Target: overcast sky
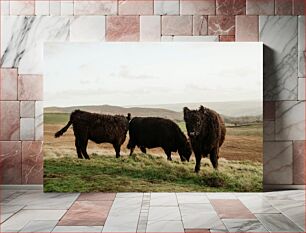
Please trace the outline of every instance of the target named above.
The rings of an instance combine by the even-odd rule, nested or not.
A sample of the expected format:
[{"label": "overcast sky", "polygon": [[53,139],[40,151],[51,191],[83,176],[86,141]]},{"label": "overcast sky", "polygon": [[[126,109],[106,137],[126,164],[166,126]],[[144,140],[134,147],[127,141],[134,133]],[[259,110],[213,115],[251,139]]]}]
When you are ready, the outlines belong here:
[{"label": "overcast sky", "polygon": [[208,102],[240,101],[249,100],[262,100],[263,79],[262,72],[263,60],[262,43],[206,43],[196,42],[190,43],[176,42],[167,42],[163,43],[46,43],[44,49],[45,72],[44,77],[45,106],[103,105],[104,104],[125,106],[179,103]]}]

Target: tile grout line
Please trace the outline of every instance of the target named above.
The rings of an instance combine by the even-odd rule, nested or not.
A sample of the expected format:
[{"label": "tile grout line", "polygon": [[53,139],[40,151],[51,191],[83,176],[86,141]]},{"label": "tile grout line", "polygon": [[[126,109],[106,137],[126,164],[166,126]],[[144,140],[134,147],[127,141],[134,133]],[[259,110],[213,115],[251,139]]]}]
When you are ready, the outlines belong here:
[{"label": "tile grout line", "polygon": [[146,232],[147,225],[148,221],[149,210],[151,195],[151,193],[143,193],[142,201],[139,215],[136,232]]}]

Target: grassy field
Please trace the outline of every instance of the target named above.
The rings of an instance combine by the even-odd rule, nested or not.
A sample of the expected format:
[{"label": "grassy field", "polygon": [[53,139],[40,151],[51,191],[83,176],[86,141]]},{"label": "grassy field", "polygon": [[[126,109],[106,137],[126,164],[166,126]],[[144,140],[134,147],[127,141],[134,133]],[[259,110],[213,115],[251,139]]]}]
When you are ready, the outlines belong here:
[{"label": "grassy field", "polygon": [[[212,168],[208,159],[203,159],[202,164],[201,171],[198,175],[193,172],[195,163],[193,154],[190,163],[180,163],[178,154],[174,153],[172,156],[175,161],[169,162],[161,149],[156,149],[148,150],[148,154],[143,154],[137,149],[135,150],[136,156],[128,157],[129,152],[126,148],[128,138],[122,147],[121,152],[121,158],[117,159],[115,157],[113,147],[109,144],[103,144],[97,145],[89,141],[88,152],[91,158],[89,161],[77,159],[74,143],[74,137],[71,127],[63,137],[55,139],[53,135],[67,123],[69,116],[66,114],[45,114],[44,123],[45,131],[44,156],[45,162],[44,187],[45,191],[69,192],[80,191],[84,192],[93,191],[106,191],[110,192],[125,191],[176,191],[180,192],[187,191],[225,191],[254,192],[262,190],[262,125],[254,125],[239,127],[227,127],[227,134],[225,142],[220,151],[219,171],[215,171]],[[184,132],[186,130],[183,121],[179,125]]]}]

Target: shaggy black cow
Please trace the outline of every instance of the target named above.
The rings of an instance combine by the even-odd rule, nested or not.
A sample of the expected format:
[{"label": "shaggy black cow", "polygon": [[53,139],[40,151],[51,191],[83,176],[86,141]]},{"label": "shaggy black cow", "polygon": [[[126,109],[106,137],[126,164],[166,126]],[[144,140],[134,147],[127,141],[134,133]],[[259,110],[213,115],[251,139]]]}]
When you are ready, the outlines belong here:
[{"label": "shaggy black cow", "polygon": [[130,114],[126,117],[119,115],[114,116],[101,114],[91,113],[79,110],[75,110],[75,111],[71,113],[69,121],[66,126],[56,133],[55,134],[55,138],[59,137],[65,133],[72,123],[75,137],[75,144],[77,152],[78,158],[82,160],[82,154],[85,159],[89,159],[86,149],[87,148],[88,140],[90,140],[98,144],[107,142],[112,144],[115,150],[116,154],[116,158],[120,157],[120,146],[124,143],[128,129],[129,122],[130,118]]},{"label": "shaggy black cow", "polygon": [[199,110],[189,110],[186,106],[184,109],[184,118],[186,125],[187,130],[196,159],[195,172],[199,172],[201,160],[202,156],[207,157],[209,153],[210,160],[214,168],[217,169],[218,167],[219,149],[222,145],[224,141],[225,137],[226,131],[225,125],[223,120],[218,113],[205,107],[201,106]]},{"label": "shaggy black cow", "polygon": [[129,128],[129,134],[130,138],[127,147],[130,151],[131,156],[136,146],[140,147],[141,151],[146,154],[146,148],[152,148],[161,147],[167,155],[167,159],[171,161],[171,152],[178,152],[182,161],[189,160],[191,153],[192,153],[190,145],[185,135],[180,129],[177,124],[170,120],[162,118],[154,117],[135,117],[130,121]]}]

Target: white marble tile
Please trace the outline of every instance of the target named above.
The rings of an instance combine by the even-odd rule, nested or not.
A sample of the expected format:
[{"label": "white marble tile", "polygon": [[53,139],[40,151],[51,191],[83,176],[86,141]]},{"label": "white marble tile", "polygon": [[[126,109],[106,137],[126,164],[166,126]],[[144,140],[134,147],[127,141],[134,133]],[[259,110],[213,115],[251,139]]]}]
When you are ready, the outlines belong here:
[{"label": "white marble tile", "polygon": [[73,17],[75,18],[71,21],[70,30],[70,41],[79,42],[86,42],[101,41],[105,41],[105,16],[80,16],[78,17]]},{"label": "white marble tile", "polygon": [[276,115],[275,126],[276,140],[305,140],[305,103],[297,101],[282,101],[276,103]]},{"label": "white marble tile", "polygon": [[31,221],[22,228],[20,232],[51,232],[54,228],[58,222],[57,220],[35,220]]},{"label": "white marble tile", "polygon": [[150,206],[178,206],[177,198],[175,193],[152,193],[151,195]]},{"label": "white marble tile", "polygon": [[80,232],[90,232],[94,233],[101,232],[103,228],[103,226],[56,226],[53,230],[52,232],[58,233],[59,232],[69,232],[73,233]]},{"label": "white marble tile", "polygon": [[305,48],[305,16],[298,16],[298,77],[305,78],[305,55],[306,57]]},{"label": "white marble tile", "polygon": [[264,167],[263,165],[264,170],[264,174],[263,176],[264,180],[264,184],[292,184],[293,180],[292,168],[293,168],[292,160],[293,162],[292,153],[292,141],[288,142],[265,142],[264,147]]},{"label": "white marble tile", "polygon": [[272,232],[303,232],[301,228],[300,228],[290,220],[288,218],[281,214],[256,214],[256,216],[260,222],[264,225],[265,228]]},{"label": "white marble tile", "polygon": [[43,101],[36,101],[35,104],[35,140],[43,140],[43,121],[44,117],[43,112]]},{"label": "white marble tile", "polygon": [[257,220],[250,220],[232,219],[223,219],[223,221],[229,232],[270,232]]},{"label": "white marble tile", "polygon": [[87,1],[83,0],[81,1],[74,1],[74,15],[116,15],[117,13],[118,8],[118,4],[117,0],[113,0],[93,1]]},{"label": "white marble tile", "polygon": [[35,15],[39,16],[42,15],[48,15],[46,16],[50,15],[50,2],[47,0],[36,0],[35,3]]},{"label": "white marble tile", "polygon": [[148,220],[151,221],[160,221],[165,220],[169,221],[176,220],[178,221],[181,220],[181,216],[180,214],[179,207],[150,207],[149,210]]},{"label": "white marble tile", "polygon": [[259,35],[260,41],[264,43],[265,47],[264,50],[264,100],[296,100],[297,98],[297,45],[297,16],[259,16],[259,27],[260,31]]},{"label": "white marble tile", "polygon": [[298,100],[306,100],[305,95],[305,87],[306,89],[305,82],[305,78],[298,78]]},{"label": "white marble tile", "polygon": [[73,4],[73,0],[62,0],[61,3],[61,14],[62,16],[73,15],[73,9],[74,5]]},{"label": "white marble tile", "polygon": [[48,41],[56,42],[69,40],[69,26],[70,18],[66,17],[38,16],[34,17],[12,16],[4,16],[1,21],[1,34],[3,35],[1,38],[1,55],[3,63],[2,64],[3,67],[18,67],[18,74],[43,74],[43,42]]},{"label": "white marble tile", "polygon": [[194,203],[202,204],[204,203],[208,204],[210,203],[207,197],[204,193],[202,193],[199,195],[195,195],[191,193],[190,194],[186,193],[177,193],[177,199],[179,204]]},{"label": "white marble tile", "polygon": [[[274,208],[268,201],[263,199],[257,195],[255,196],[250,196],[252,195],[248,196],[239,197],[239,200],[253,213],[259,214],[260,213],[280,213],[280,211]],[[260,232],[259,230],[258,232]]]},{"label": "white marble tile", "polygon": [[162,36],[161,39],[161,41],[166,42],[218,42],[219,40],[218,36]]},{"label": "white marble tile", "polygon": [[181,221],[149,221],[147,225],[146,233],[147,232],[171,232],[180,233],[184,233],[184,230],[183,225]]},{"label": "white marble tile", "polygon": [[274,141],[275,139],[275,121],[264,121],[263,124],[263,129],[264,135],[263,133],[264,139],[264,141]]},{"label": "white marble tile", "polygon": [[0,1],[1,7],[1,14],[2,16],[7,15],[11,14],[10,13],[10,1],[8,0],[3,0],[5,1]]},{"label": "white marble tile", "polygon": [[20,121],[20,140],[34,140],[35,138],[34,120],[34,118],[21,118]]},{"label": "white marble tile", "polygon": [[161,20],[160,16],[140,16],[140,41],[160,41],[161,35]]},{"label": "white marble tile", "polygon": [[179,0],[155,0],[154,3],[154,14],[157,15],[179,15]]},{"label": "white marble tile", "polygon": [[13,205],[1,204],[0,208],[1,210],[0,220],[1,223],[5,221],[13,215],[19,211],[25,206],[23,205]]},{"label": "white marble tile", "polygon": [[61,15],[61,1],[53,1],[51,0],[50,3],[50,15],[53,16],[57,16]]},{"label": "white marble tile", "polygon": [[19,231],[28,224],[28,222],[35,220],[58,220],[65,214],[66,210],[21,210],[6,221],[1,225],[1,230],[4,232],[11,232]]},{"label": "white marble tile", "polygon": [[35,9],[35,1],[33,0],[10,0],[10,15],[34,15]]}]

